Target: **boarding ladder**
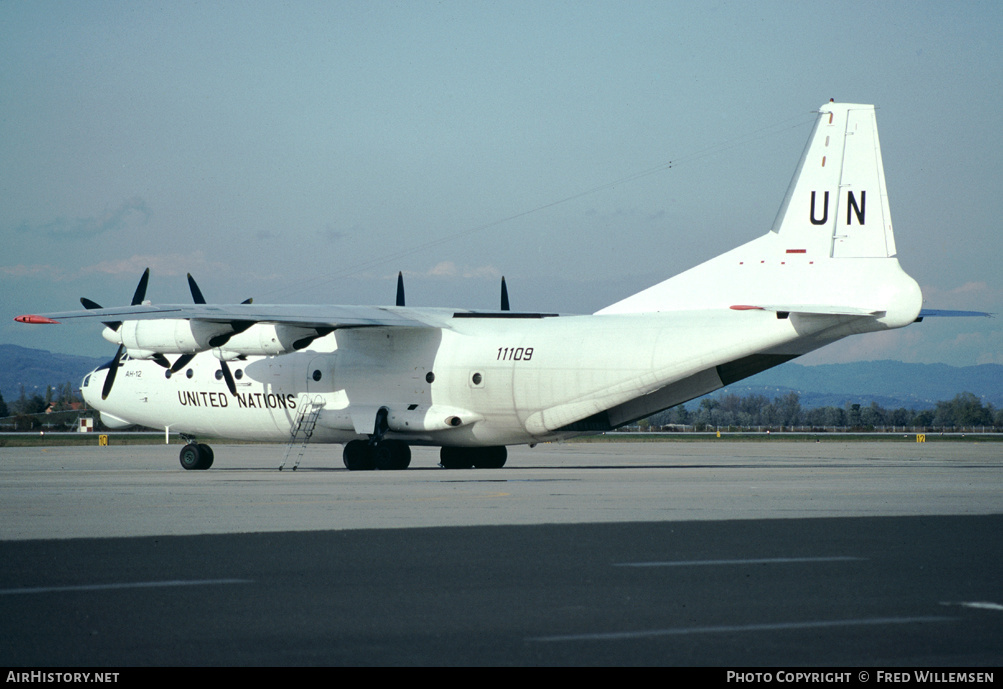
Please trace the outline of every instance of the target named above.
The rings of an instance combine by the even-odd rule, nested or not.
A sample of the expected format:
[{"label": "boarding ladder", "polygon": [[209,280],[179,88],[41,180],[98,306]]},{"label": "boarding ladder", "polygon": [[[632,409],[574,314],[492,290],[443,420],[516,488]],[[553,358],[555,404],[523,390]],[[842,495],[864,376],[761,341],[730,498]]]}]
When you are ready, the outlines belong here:
[{"label": "boarding ladder", "polygon": [[310,400],[304,396],[300,400],[298,413],[290,430],[290,437],[284,457],[278,469],[282,472],[295,448],[298,448],[298,453],[292,468],[293,472],[297,469],[303,457],[306,447],[314,432],[318,418],[324,406],[324,398],[319,395]]}]

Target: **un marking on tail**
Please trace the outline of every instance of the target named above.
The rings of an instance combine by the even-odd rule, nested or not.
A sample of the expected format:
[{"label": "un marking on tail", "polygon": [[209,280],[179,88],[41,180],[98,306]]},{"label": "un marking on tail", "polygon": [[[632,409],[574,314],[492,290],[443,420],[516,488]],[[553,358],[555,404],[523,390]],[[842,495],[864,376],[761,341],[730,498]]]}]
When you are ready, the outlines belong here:
[{"label": "un marking on tail", "polygon": [[[851,225],[852,219],[851,212],[856,216],[858,224],[862,226],[865,224],[866,190],[861,190],[859,206],[853,192],[849,191],[847,195],[847,204],[846,225]],[[816,191],[812,190],[810,198],[810,204],[809,217],[812,225],[820,226],[827,224],[829,201],[829,192],[825,190],[823,198],[823,211],[821,220],[816,218]]]}]

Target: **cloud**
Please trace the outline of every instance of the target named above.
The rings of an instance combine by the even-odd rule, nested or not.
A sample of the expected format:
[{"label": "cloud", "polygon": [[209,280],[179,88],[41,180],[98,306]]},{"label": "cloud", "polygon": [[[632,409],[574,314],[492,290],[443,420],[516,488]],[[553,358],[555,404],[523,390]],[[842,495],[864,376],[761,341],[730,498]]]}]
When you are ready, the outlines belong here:
[{"label": "cloud", "polygon": [[925,308],[948,309],[952,308],[974,310],[992,310],[999,302],[999,295],[994,292],[985,281],[970,281],[955,287],[947,289],[930,286],[922,286]]},{"label": "cloud", "polygon": [[138,197],[132,197],[113,210],[107,210],[102,214],[94,217],[64,218],[57,218],[47,223],[36,225],[30,225],[26,222],[17,227],[17,232],[34,236],[55,239],[91,239],[107,233],[116,231],[124,227],[137,224],[145,224],[149,219],[151,214],[144,200]]},{"label": "cloud", "polygon": [[492,266],[468,267],[458,267],[453,261],[442,261],[424,273],[407,272],[408,276],[447,278],[478,278],[482,279],[491,278],[498,278],[502,275],[498,269]]},{"label": "cloud", "polygon": [[67,279],[67,275],[63,269],[49,264],[38,264],[32,265],[18,264],[20,265],[0,266],[0,271],[4,276],[16,279],[31,278],[43,278],[47,280],[60,281]]},{"label": "cloud", "polygon": [[335,230],[332,226],[329,225],[318,233],[321,239],[321,240],[333,243],[347,236],[346,233]]},{"label": "cloud", "polygon": [[225,270],[227,266],[223,263],[206,260],[204,254],[200,249],[191,253],[154,255],[135,255],[125,259],[103,261],[93,265],[81,267],[79,271],[81,275],[95,274],[139,276],[148,267],[154,272],[165,275],[181,275],[191,272],[207,273],[211,271],[218,272]]}]

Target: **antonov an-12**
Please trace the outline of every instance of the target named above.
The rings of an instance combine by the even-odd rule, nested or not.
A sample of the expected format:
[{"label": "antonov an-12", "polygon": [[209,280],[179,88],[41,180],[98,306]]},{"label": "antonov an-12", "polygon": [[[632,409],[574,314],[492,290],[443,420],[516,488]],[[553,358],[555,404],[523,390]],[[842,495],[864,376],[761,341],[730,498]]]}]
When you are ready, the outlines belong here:
[{"label": "antonov an-12", "polygon": [[500,311],[405,307],[399,283],[398,306],[209,305],[189,276],[194,303],[166,305],[145,301],[147,270],[129,307],[106,308],[82,299],[85,310],[16,318],[21,322],[42,323],[93,317],[105,322],[104,337],[120,346],[113,360],[90,373],[82,383],[82,396],[110,428],[138,425],[180,433],[187,443],[180,454],[185,469],[208,469],[213,450],[194,438],[209,436],[284,442],[306,422],[313,442],[344,443],[343,460],[348,469],[404,469],[410,464],[410,445],[439,446],[442,467],[502,467],[508,445],[527,444],[610,430],[705,394],[850,335],[903,327],[921,317],[922,291],[897,261],[874,107],[830,102],[822,107],[772,229],[763,236],[587,316],[508,311],[504,286]]}]

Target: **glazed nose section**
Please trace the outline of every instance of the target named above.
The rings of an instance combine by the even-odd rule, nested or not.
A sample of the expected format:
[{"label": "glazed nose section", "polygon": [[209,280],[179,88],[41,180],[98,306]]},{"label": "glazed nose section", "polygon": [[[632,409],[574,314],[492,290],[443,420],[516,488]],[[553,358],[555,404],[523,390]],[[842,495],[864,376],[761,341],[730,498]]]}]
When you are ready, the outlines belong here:
[{"label": "glazed nose section", "polygon": [[101,391],[103,383],[107,370],[107,366],[102,366],[90,372],[83,378],[80,389],[82,397],[87,404],[92,408],[99,408],[101,401]]}]

